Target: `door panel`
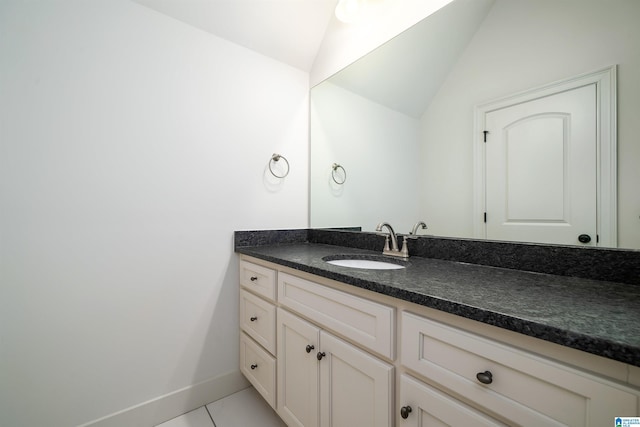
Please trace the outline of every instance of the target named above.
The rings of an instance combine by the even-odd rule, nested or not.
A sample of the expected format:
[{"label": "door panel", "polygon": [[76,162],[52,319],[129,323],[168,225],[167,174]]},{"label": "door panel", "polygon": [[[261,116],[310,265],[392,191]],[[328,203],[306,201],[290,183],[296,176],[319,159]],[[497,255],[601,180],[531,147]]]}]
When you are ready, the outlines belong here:
[{"label": "door panel", "polygon": [[567,196],[567,152],[568,115],[542,114],[523,119],[508,126],[504,131],[506,154],[506,223],[544,222],[568,223],[569,206]]},{"label": "door panel", "polygon": [[592,237],[588,245],[595,245],[597,233],[597,207],[596,180],[597,176],[596,85],[590,84],[582,87],[489,112],[485,117],[488,134],[486,146],[486,237],[495,240],[508,240],[565,244],[583,244],[577,240],[580,234],[587,234]]}]

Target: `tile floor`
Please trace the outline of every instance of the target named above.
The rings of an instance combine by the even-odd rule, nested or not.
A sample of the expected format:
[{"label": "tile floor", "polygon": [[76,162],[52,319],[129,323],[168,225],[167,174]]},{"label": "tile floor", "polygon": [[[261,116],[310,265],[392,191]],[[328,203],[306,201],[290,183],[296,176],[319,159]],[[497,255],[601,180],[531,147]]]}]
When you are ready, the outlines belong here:
[{"label": "tile floor", "polygon": [[252,386],[246,389],[161,424],[155,427],[287,427]]}]

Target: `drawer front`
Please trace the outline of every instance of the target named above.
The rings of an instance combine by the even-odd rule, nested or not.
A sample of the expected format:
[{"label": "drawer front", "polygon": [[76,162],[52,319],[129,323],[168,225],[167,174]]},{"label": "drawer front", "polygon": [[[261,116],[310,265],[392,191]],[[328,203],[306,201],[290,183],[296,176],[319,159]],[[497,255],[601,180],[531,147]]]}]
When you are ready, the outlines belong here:
[{"label": "drawer front", "polygon": [[278,276],[278,299],[281,304],[316,322],[322,327],[332,330],[378,354],[393,360],[395,351],[394,345],[395,315],[395,309],[391,307],[349,294],[303,279],[281,272]]},{"label": "drawer front", "polygon": [[276,271],[247,261],[241,260],[240,263],[240,284],[247,289],[268,299],[275,302],[276,296]]},{"label": "drawer front", "polygon": [[263,349],[244,333],[240,333],[240,370],[275,411],[276,408],[276,359]]},{"label": "drawer front", "polygon": [[273,355],[275,355],[276,341],[276,309],[274,305],[250,293],[241,288],[240,295],[240,328]]},{"label": "drawer front", "polygon": [[399,404],[401,416],[399,427],[452,426],[506,427],[505,425],[485,415],[449,396],[403,373],[400,379],[400,396]]},{"label": "drawer front", "polygon": [[[608,425],[616,415],[628,413],[637,413],[637,398],[634,394],[584,373],[536,356],[422,317],[407,313],[402,314],[402,328],[401,361],[406,367],[499,415],[515,425],[558,426]],[[476,374],[481,374],[481,378],[489,384],[482,383]]]}]

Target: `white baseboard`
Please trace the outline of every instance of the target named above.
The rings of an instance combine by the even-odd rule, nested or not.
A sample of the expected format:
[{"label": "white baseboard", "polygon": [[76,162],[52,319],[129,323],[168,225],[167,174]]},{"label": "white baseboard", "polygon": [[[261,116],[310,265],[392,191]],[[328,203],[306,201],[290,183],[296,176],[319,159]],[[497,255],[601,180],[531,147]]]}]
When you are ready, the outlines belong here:
[{"label": "white baseboard", "polygon": [[240,372],[236,371],[198,383],[153,399],[84,424],[78,427],[151,427],[239,391],[251,385]]}]

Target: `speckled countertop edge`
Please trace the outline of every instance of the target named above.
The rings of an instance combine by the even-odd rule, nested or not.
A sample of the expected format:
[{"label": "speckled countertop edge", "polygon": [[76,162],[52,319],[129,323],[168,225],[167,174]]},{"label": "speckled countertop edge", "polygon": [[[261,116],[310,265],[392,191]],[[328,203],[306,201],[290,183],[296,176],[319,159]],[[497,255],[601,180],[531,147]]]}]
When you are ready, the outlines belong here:
[{"label": "speckled countertop edge", "polygon": [[414,257],[409,259],[407,268],[400,270],[362,270],[331,265],[323,261],[323,257],[338,254],[351,254],[379,256],[378,252],[345,247],[311,243],[289,243],[284,244],[244,247],[236,247],[237,252],[298,270],[335,280],[354,286],[509,330],[640,367],[640,287],[626,284],[530,272],[434,259]]}]

